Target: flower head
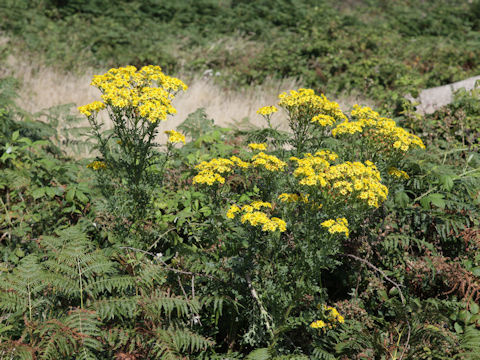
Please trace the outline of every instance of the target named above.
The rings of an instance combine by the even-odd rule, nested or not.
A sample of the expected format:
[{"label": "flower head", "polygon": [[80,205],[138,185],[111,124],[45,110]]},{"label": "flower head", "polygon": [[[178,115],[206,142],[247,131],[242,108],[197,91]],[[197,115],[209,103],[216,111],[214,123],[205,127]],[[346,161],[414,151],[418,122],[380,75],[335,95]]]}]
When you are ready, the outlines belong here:
[{"label": "flower head", "polygon": [[185,136],[182,134],[174,130],[168,130],[164,132],[169,136],[168,141],[168,142],[173,144],[183,142],[181,143],[185,144]]},{"label": "flower head", "polygon": [[265,143],[251,143],[247,145],[251,150],[255,150],[264,151],[267,149],[267,144]]}]

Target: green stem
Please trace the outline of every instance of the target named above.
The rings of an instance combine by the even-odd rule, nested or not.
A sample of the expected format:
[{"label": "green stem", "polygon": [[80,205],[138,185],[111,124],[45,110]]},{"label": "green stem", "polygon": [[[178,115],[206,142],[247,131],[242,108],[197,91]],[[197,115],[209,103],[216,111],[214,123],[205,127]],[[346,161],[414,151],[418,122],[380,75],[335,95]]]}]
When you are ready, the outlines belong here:
[{"label": "green stem", "polygon": [[82,273],[79,260],[77,257],[77,265],[79,277],[80,296],[81,304],[81,309],[83,309],[83,288],[82,277]]}]

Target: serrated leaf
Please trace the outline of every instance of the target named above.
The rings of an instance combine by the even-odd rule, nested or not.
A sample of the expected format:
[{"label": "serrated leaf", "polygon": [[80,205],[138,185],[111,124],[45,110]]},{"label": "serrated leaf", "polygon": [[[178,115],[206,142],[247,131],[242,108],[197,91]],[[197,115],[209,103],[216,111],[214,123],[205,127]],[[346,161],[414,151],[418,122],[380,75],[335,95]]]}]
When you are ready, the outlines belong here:
[{"label": "serrated leaf", "polygon": [[70,202],[73,202],[73,200],[75,196],[76,189],[74,188],[70,188],[67,192],[65,196],[65,199]]},{"label": "serrated leaf", "polygon": [[267,360],[271,357],[270,356],[268,352],[268,348],[261,348],[253,351],[244,359],[249,360]]},{"label": "serrated leaf", "polygon": [[406,207],[406,206],[410,201],[410,199],[407,194],[403,191],[398,191],[395,195],[395,202],[402,207]]},{"label": "serrated leaf", "polygon": [[36,200],[44,196],[45,194],[45,188],[37,188],[31,192],[32,197]]},{"label": "serrated leaf", "polygon": [[457,334],[459,334],[463,333],[463,329],[461,325],[459,323],[455,322],[454,327],[455,330]]},{"label": "serrated leaf", "polygon": [[81,203],[86,204],[88,201],[89,200],[87,196],[81,191],[77,189],[76,193],[75,194],[76,197]]},{"label": "serrated leaf", "polygon": [[55,197],[56,193],[55,189],[51,187],[46,187],[45,189],[45,193],[48,197],[52,198]]}]

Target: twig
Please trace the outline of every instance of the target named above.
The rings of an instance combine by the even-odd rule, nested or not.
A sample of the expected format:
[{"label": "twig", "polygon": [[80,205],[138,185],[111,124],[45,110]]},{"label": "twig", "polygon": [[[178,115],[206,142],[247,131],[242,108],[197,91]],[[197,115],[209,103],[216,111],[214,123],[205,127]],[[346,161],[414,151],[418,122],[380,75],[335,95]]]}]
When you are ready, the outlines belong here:
[{"label": "twig", "polygon": [[[405,307],[406,305],[404,296],[401,290],[401,285],[397,283],[391,279],[385,274],[383,270],[380,269],[371,263],[369,261],[359,257],[352,254],[340,254],[338,255],[349,257],[361,262],[365,264],[376,271],[381,274],[384,278],[395,286],[399,292],[400,298],[403,306]],[[402,353],[398,360],[402,360],[408,347],[410,339],[411,333],[411,326],[409,320],[405,318],[408,328],[407,339],[403,348]]]},{"label": "twig", "polygon": [[385,274],[383,270],[380,269],[368,261],[364,259],[351,254],[339,254],[342,256],[346,256],[352,258],[365,264],[381,274],[385,279],[391,283],[398,289],[402,304],[405,305],[405,299],[402,292],[400,287],[402,286],[391,279]]},{"label": "twig", "polygon": [[163,261],[160,257],[153,253],[143,250],[131,247],[119,247],[122,249],[126,249],[140,252],[151,256],[161,262],[164,267],[164,269],[180,274],[194,276],[196,275],[206,277],[215,280],[221,280],[217,278],[208,274],[196,273],[191,272],[177,269],[169,267],[167,263]]},{"label": "twig", "polygon": [[253,287],[250,276],[247,272],[246,276],[246,280],[249,288],[253,297],[257,303],[260,309],[261,316],[264,318],[266,327],[269,333],[271,334],[272,338],[274,337],[274,333],[273,332],[272,327],[269,321],[270,316],[263,306],[263,305],[258,295],[256,289]]}]

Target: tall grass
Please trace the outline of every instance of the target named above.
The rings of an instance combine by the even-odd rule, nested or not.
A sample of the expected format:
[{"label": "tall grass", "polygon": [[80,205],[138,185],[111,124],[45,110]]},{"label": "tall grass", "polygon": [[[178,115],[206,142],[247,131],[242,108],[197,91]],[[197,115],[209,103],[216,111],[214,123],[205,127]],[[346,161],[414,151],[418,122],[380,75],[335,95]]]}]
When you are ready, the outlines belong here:
[{"label": "tall grass", "polygon": [[[255,112],[262,106],[276,104],[278,93],[302,87],[302,81],[294,79],[268,79],[261,85],[244,88],[226,88],[216,83],[214,76],[191,74],[171,74],[186,80],[189,88],[185,93],[179,94],[174,103],[178,113],[160,126],[161,131],[174,128],[184,121],[189,114],[200,108],[204,108],[208,116],[219,126],[263,126],[263,119]],[[29,112],[34,113],[54,106],[71,103],[77,106],[83,105],[99,99],[100,92],[89,84],[93,75],[105,72],[105,69],[97,69],[87,68],[77,73],[69,72],[37,62],[35,58],[27,60],[14,53],[8,56],[6,60],[6,66],[2,68],[0,75],[8,75],[17,78],[20,83],[18,105]],[[352,96],[341,98],[336,100],[342,107],[347,108],[358,102],[364,104],[369,102]],[[286,129],[286,115],[278,112],[275,116],[275,123]],[[108,128],[109,119],[105,116],[104,121]],[[79,127],[88,124],[84,123],[79,123]],[[163,135],[159,141],[165,141]],[[71,111],[76,112],[75,106]]]}]

